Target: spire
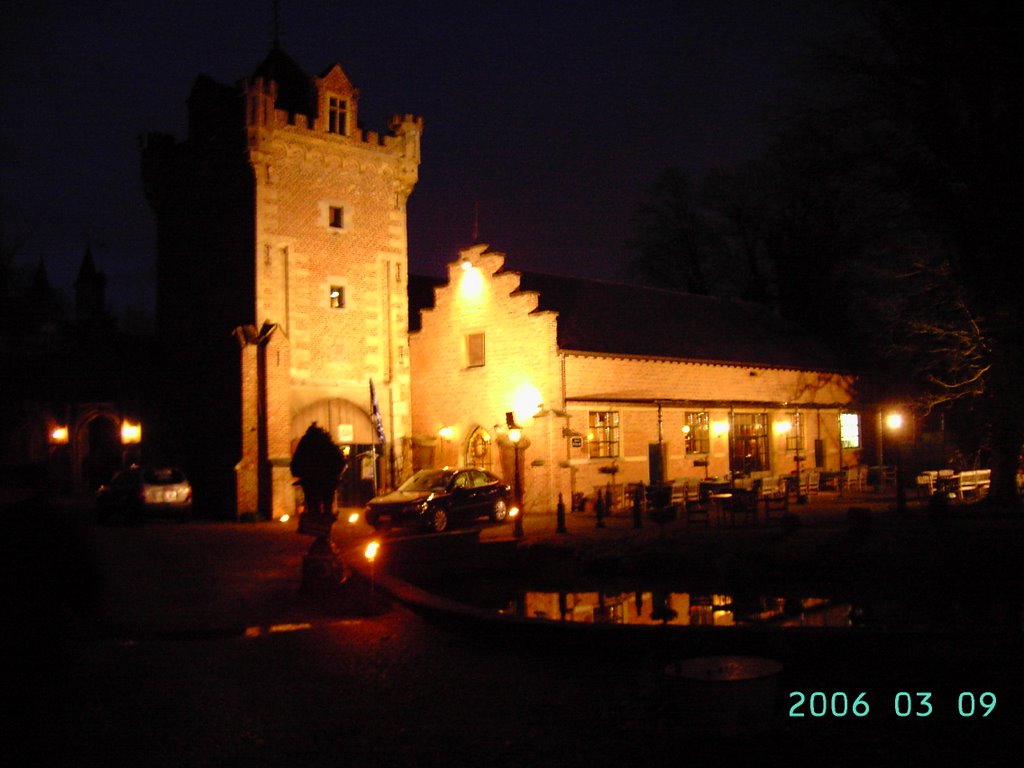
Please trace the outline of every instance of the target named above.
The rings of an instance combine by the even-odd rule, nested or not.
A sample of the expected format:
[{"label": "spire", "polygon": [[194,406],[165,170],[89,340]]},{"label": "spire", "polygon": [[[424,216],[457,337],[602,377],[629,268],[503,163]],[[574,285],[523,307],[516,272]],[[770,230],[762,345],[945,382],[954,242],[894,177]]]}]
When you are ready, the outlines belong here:
[{"label": "spire", "polygon": [[99,274],[96,268],[91,251],[91,246],[87,246],[83,258],[79,271],[74,284],[77,286],[81,284],[95,281]]}]

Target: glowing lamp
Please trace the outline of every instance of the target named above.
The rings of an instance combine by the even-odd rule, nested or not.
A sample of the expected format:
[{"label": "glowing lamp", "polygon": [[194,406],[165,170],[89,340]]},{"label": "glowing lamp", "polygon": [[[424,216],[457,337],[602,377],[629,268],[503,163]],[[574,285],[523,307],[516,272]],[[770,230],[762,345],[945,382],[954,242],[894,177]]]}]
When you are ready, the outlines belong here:
[{"label": "glowing lamp", "polygon": [[509,517],[514,518],[519,515],[519,509],[517,506],[509,507],[508,513]]},{"label": "glowing lamp", "polygon": [[285,523],[289,521],[290,517],[290,515],[286,513],[280,516],[279,520],[281,523]]},{"label": "glowing lamp", "polygon": [[729,420],[713,421],[711,425],[713,434],[716,436],[720,436],[727,433],[729,430]]},{"label": "glowing lamp", "polygon": [[56,445],[63,445],[69,443],[69,432],[67,427],[63,426],[57,426],[51,431],[49,438],[50,443]]},{"label": "glowing lamp", "polygon": [[889,429],[894,431],[900,429],[903,425],[903,418],[902,414],[894,412],[887,415],[885,421],[886,425]]},{"label": "glowing lamp", "polygon": [[777,434],[788,434],[792,429],[792,423],[788,420],[779,421],[774,423],[775,430]]},{"label": "glowing lamp", "polygon": [[449,426],[445,426],[440,429],[438,433],[441,438],[446,440],[450,440],[454,433],[453,427]]},{"label": "glowing lamp", "polygon": [[691,428],[689,424],[688,424],[681,426],[681,432],[685,435],[689,435],[691,431]]},{"label": "glowing lamp", "polygon": [[121,442],[124,444],[137,444],[141,442],[141,425],[138,423],[127,421],[122,422],[121,431]]},{"label": "glowing lamp", "polygon": [[349,515],[348,520],[349,524],[355,524],[359,521],[360,517],[359,512],[354,512]]},{"label": "glowing lamp", "polygon": [[375,559],[379,551],[380,544],[376,539],[368,543],[364,551],[364,555],[367,560],[372,563]]}]

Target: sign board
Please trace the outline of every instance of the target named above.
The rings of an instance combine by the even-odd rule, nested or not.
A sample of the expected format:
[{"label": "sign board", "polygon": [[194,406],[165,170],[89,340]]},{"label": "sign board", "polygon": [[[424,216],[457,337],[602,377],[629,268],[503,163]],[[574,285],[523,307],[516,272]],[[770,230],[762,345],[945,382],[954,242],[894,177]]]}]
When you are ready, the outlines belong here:
[{"label": "sign board", "polygon": [[573,449],[583,449],[583,436],[574,436],[570,438],[570,444]]}]

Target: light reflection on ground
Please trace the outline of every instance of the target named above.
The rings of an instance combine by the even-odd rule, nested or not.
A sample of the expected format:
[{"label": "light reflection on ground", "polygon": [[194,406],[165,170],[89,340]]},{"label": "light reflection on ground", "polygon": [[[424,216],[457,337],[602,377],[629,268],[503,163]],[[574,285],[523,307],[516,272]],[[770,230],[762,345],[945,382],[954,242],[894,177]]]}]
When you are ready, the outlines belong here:
[{"label": "light reflection on ground", "polygon": [[775,596],[741,597],[725,594],[695,594],[684,592],[637,591],[633,592],[559,592],[525,591],[517,594],[500,612],[526,617],[568,622],[643,625],[708,626],[747,626],[751,625],[845,627],[851,625],[851,604],[822,597],[779,597]]}]

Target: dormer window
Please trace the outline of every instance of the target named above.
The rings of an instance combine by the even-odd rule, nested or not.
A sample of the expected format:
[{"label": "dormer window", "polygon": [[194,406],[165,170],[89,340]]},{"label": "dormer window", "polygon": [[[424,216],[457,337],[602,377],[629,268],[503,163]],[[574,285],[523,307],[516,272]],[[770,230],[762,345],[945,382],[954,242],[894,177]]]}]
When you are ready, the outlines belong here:
[{"label": "dormer window", "polygon": [[328,96],[328,124],[327,129],[329,133],[340,135],[347,135],[347,126],[348,104],[347,100],[336,96]]}]

